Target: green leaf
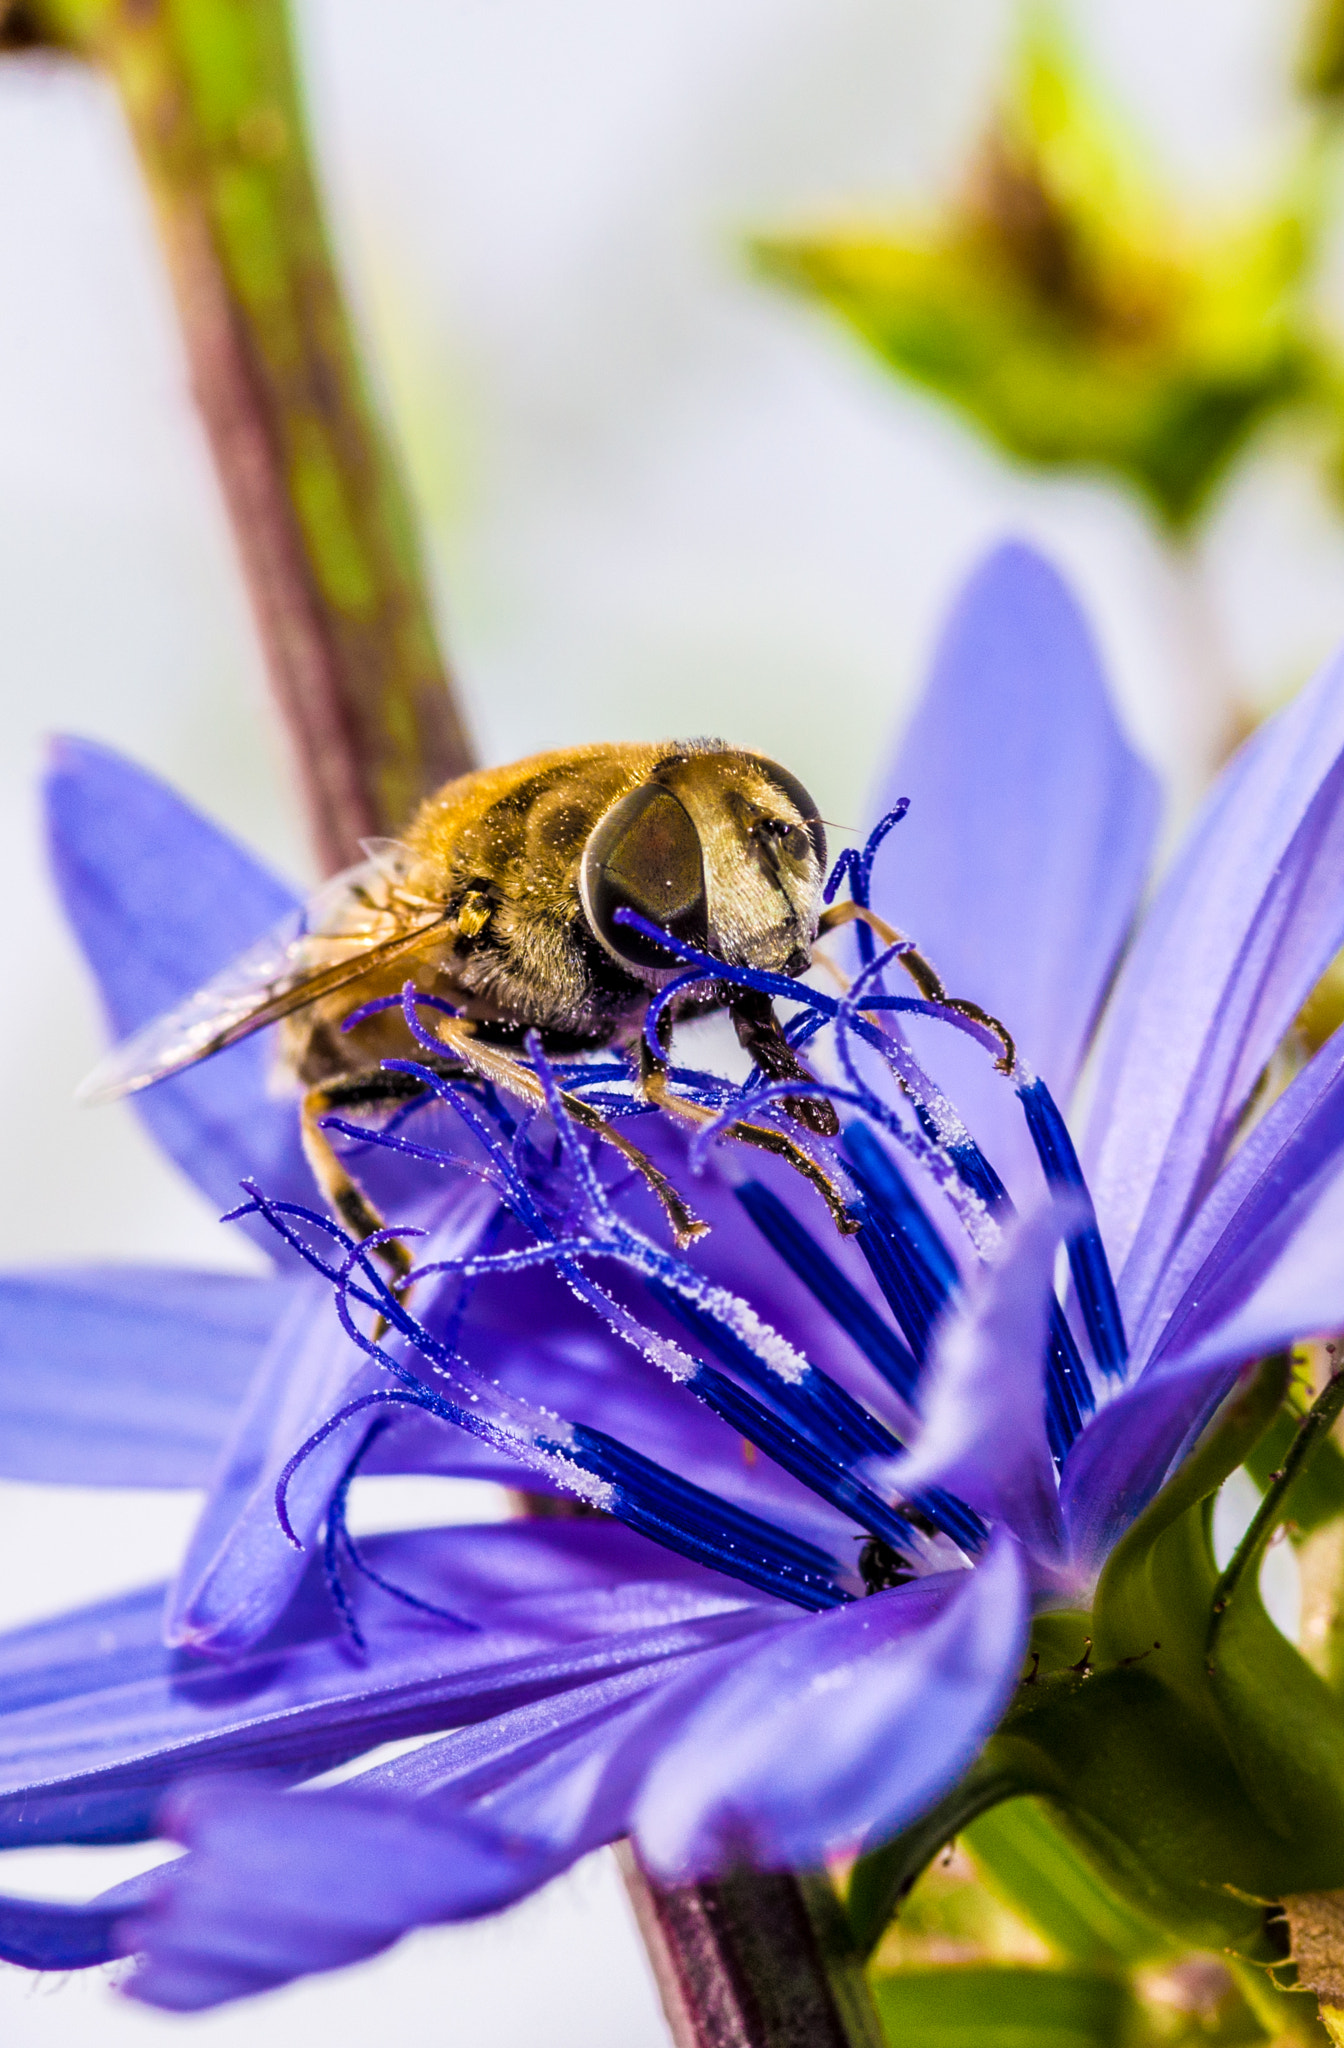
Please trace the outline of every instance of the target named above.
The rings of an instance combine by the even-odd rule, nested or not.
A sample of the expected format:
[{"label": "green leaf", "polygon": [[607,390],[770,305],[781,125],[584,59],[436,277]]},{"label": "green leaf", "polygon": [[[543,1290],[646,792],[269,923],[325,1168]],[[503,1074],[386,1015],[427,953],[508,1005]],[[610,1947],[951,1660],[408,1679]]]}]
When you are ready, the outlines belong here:
[{"label": "green leaf", "polygon": [[1041,1802],[1021,1797],[980,1816],[961,1837],[992,1890],[1067,1960],[1101,1969],[1127,1967],[1169,1953],[1170,1944],[1159,1928],[1131,1911],[1101,1879],[1062,1834]]},{"label": "green leaf", "polygon": [[873,1980],[873,1996],[891,2048],[1110,2048],[1123,2043],[1132,2021],[1133,2003],[1123,1984],[1106,1974],[1027,1967],[954,1966],[941,1968],[908,1968]]}]

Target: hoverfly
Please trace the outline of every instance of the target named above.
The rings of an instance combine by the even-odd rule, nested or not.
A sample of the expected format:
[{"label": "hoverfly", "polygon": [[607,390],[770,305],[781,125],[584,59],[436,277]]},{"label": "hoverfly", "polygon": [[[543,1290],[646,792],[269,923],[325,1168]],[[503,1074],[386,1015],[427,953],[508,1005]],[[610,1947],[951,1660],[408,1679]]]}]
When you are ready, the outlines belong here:
[{"label": "hoverfly", "polygon": [[[84,1099],[110,1099],[147,1087],[269,1025],[280,1024],[280,1061],[301,1090],[302,1142],[317,1183],[335,1215],[360,1239],[381,1230],[383,1221],[334,1150],[322,1120],[336,1110],[413,1100],[425,1084],[379,1064],[387,1058],[426,1059],[397,1007],[345,1023],[374,999],[396,994],[406,982],[453,1005],[454,1015],[433,1013],[443,1075],[480,1077],[536,1109],[545,1105],[541,1084],[519,1049],[533,1029],[548,1053],[566,1054],[613,1045],[632,1051],[646,1100],[697,1123],[714,1113],[671,1092],[666,1059],[652,1051],[642,1030],[650,1000],[684,963],[616,916],[622,908],[723,962],[796,978],[807,970],[820,925],[826,837],[812,797],[786,769],[754,753],[699,740],[687,743],[596,745],[558,751],[457,778],[425,801],[399,841],[366,842],[367,860],[328,882],[299,914],[246,952],[193,996],[113,1050],[80,1090]],[[783,1105],[800,1127],[823,1137],[837,1132],[836,1114],[784,1036],[768,996],[724,983],[690,1000],[691,1009],[726,1009],[740,1041],[770,1082],[799,1081]],[[655,1190],[682,1245],[706,1228],[655,1164],[591,1105],[566,1090],[568,1112],[621,1152]],[[739,1120],[729,1135],[783,1157],[820,1191],[841,1230],[857,1228],[831,1179],[805,1149],[777,1127]],[[398,1276],[409,1266],[404,1248],[389,1240],[380,1253]]]}]

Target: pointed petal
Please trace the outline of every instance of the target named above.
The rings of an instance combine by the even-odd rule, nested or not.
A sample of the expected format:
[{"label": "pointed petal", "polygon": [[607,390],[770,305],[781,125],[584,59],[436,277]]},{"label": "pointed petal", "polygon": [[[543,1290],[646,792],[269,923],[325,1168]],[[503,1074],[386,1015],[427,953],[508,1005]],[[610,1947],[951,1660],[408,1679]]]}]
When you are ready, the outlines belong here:
[{"label": "pointed petal", "polygon": [[167,1268],[87,1267],[0,1276],[0,1477],[57,1484],[152,1487],[198,1487],[206,1483],[259,1357],[289,1298],[291,1284]]},{"label": "pointed petal", "polygon": [[1344,1277],[1339,1250],[1344,1240],[1344,1168],[1335,1160],[1312,1181],[1294,1191],[1261,1239],[1227,1272],[1211,1300],[1207,1327],[1184,1355],[1181,1362],[1225,1361],[1232,1363],[1279,1349],[1306,1335],[1329,1335],[1344,1327]]},{"label": "pointed petal", "polygon": [[1062,1229],[1058,1212],[1051,1207],[1011,1227],[998,1260],[977,1272],[937,1330],[925,1383],[923,1430],[908,1456],[883,1469],[883,1483],[908,1498],[936,1484],[949,1489],[991,1521],[1006,1523],[1029,1552],[1044,1562],[1058,1558],[1062,1540],[1056,1481],[1044,1423],[1044,1361],[1055,1257]]},{"label": "pointed petal", "polygon": [[1121,975],[1108,1017],[1085,1161],[1129,1327],[1141,1322],[1162,1268],[1191,1206],[1217,1167],[1250,1091],[1308,993],[1344,940],[1344,897],[1337,884],[1344,858],[1344,660],[1336,660],[1289,707],[1246,744],[1215,787],[1178,863],[1163,886]]},{"label": "pointed petal", "polygon": [[1294,1337],[1344,1324],[1344,1271],[1315,1208],[1344,1160],[1344,1032],[1338,1032],[1293,1080],[1239,1147],[1193,1218],[1163,1270],[1136,1340],[1135,1358],[1149,1361],[1206,1350],[1204,1340],[1248,1299],[1281,1259],[1299,1226],[1307,1233],[1295,1258],[1293,1284],[1303,1288],[1297,1319],[1280,1334]]},{"label": "pointed petal", "polygon": [[486,1719],[526,1702],[746,1636],[791,1613],[775,1601],[746,1599],[732,1583],[682,1562],[612,1523],[586,1522],[451,1528],[367,1540],[360,1549],[389,1585],[462,1616],[461,1625],[442,1620],[353,1574],[347,1591],[369,1650],[359,1655],[314,1568],[271,1637],[228,1666],[164,1648],[159,1624],[163,1589],[156,1588],[0,1638],[0,1847],[63,1841],[133,1840],[150,1833],[164,1788],[185,1777],[222,1769],[267,1769],[283,1780],[308,1777],[386,1740]]},{"label": "pointed petal", "polygon": [[143,2003],[177,2011],[197,2011],[274,1987],[301,1975],[336,1968],[379,1953],[414,1926],[469,1919],[504,1907],[562,1867],[546,1850],[480,1833],[460,1812],[448,1819],[411,1801],[350,1789],[287,1798],[265,1785],[213,1782],[182,1791],[172,1803],[165,1824],[194,1851],[160,1886],[154,1898],[117,1928],[117,1941],[142,1959],[126,1990]]},{"label": "pointed petal", "polygon": [[[1155,780],[1119,731],[1092,637],[1069,591],[1053,568],[1031,548],[1012,542],[988,556],[964,590],[940,644],[927,693],[879,786],[876,815],[909,796],[910,813],[885,842],[876,862],[874,904],[932,958],[950,992],[978,1002],[1013,1031],[1020,1051],[1061,1102],[1067,1101],[1099,1004],[1130,924],[1146,870],[1158,807]],[[1001,1172],[1012,1158],[1031,1160],[1016,1103],[979,1058],[959,1059],[952,1094]]]},{"label": "pointed petal", "polygon": [[1071,1452],[1062,1482],[1062,1503],[1074,1550],[1084,1568],[1093,1571],[1158,1488],[1231,1386],[1241,1363],[1308,1334],[1344,1327],[1344,1273],[1338,1253],[1344,1230],[1344,1034],[1338,1034],[1292,1082],[1242,1144],[1199,1209],[1164,1270],[1137,1336],[1135,1358],[1143,1362],[1140,1377],[1128,1392],[1093,1419]]},{"label": "pointed petal", "polygon": [[967,1765],[997,1721],[1017,1679],[1026,1640],[1028,1609],[1022,1557],[1011,1537],[999,1536],[975,1570],[924,1580],[800,1623],[752,1649],[719,1660],[720,1681],[694,1706],[681,1695],[704,1683],[698,1673],[669,1695],[653,1767],[635,1802],[634,1831],[651,1866],[669,1880],[719,1873],[743,1861],[772,1868],[816,1868],[829,1853],[894,1833],[922,1813]]},{"label": "pointed petal", "polygon": [[100,1966],[129,1952],[118,1936],[118,1921],[149,1895],[151,1873],[136,1878],[110,1892],[83,1904],[0,1896],[0,1961],[31,1970],[66,1971]]},{"label": "pointed petal", "polygon": [[[275,1623],[307,1567],[306,1551],[316,1537],[332,1493],[376,1415],[366,1412],[333,1431],[293,1475],[287,1491],[287,1510],[301,1550],[285,1535],[277,1508],[276,1487],[286,1467],[305,1442],[349,1402],[391,1385],[391,1378],[352,1341],[339,1322],[331,1286],[321,1275],[311,1272],[292,1288],[288,1311],[271,1336],[221,1454],[202,1513],[175,1581],[164,1625],[169,1643],[227,1657],[260,1640]],[[435,1248],[439,1256],[455,1256],[474,1247],[494,1199],[475,1182],[463,1180],[452,1189],[438,1223]],[[462,1434],[441,1424],[444,1437]]]},{"label": "pointed petal", "polygon": [[1344,1327],[1344,1270],[1338,1252],[1344,1237],[1344,1036],[1341,1032],[1303,1069],[1246,1138],[1196,1214],[1163,1272],[1137,1336],[1135,1357],[1143,1363],[1137,1383],[1091,1421],[1069,1455],[1060,1493],[1073,1547],[1083,1568],[1093,1570],[1158,1489],[1231,1386],[1242,1363],[1307,1335]]},{"label": "pointed petal", "polygon": [[636,1669],[524,1707],[413,1750],[336,1788],[294,1798],[266,1786],[190,1785],[172,1797],[162,1823],[193,1852],[166,1872],[148,1908],[118,1930],[122,1943],[142,1955],[131,1993],[149,2003],[196,2008],[372,1953],[416,1925],[468,1918],[513,1902],[584,1853],[626,1832],[631,1774],[611,1769],[613,1756],[630,1755],[632,1730],[679,1675],[705,1658],[694,1653],[648,1669]]},{"label": "pointed petal", "polygon": [[291,1521],[302,1550],[285,1536],[276,1505],[276,1485],[289,1459],[316,1430],[349,1401],[387,1382],[339,1326],[327,1284],[316,1275],[293,1285],[288,1309],[264,1352],[213,1473],[211,1486],[172,1590],[165,1617],[166,1641],[175,1646],[228,1657],[259,1641],[274,1626],[308,1567],[311,1548],[332,1493],[370,1420],[367,1415],[333,1432],[294,1476],[289,1501]]},{"label": "pointed petal", "polygon": [[[295,897],[244,850],[147,772],[93,742],[65,738],[55,743],[46,788],[50,854],[58,893],[98,983],[113,1036],[122,1037],[190,993],[293,908]],[[134,1106],[160,1145],[221,1210],[234,1204],[240,1180],[253,1175],[275,1198],[310,1198],[312,1183],[300,1155],[294,1110],[268,1092],[269,1046],[264,1033],[138,1095]],[[262,1225],[250,1232],[284,1263],[284,1254]]]},{"label": "pointed petal", "polygon": [[1061,1506],[1077,1568],[1085,1575],[1098,1571],[1114,1544],[1153,1497],[1233,1385],[1238,1365],[1219,1359],[1207,1363],[1179,1361],[1153,1369],[1091,1419],[1070,1452],[1061,1482]]}]

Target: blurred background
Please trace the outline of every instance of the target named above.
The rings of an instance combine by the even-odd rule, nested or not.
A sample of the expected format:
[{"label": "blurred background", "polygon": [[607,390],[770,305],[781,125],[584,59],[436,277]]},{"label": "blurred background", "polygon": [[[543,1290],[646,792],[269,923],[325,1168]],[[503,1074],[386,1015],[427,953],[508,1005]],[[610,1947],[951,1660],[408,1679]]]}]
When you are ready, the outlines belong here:
[{"label": "blurred background", "polygon": [[[1033,538],[1065,569],[1091,615],[1132,737],[1166,775],[1179,820],[1231,732],[1283,698],[1344,638],[1344,526],[1320,417],[1289,407],[1265,418],[1195,526],[1172,538],[1133,488],[1098,475],[1015,466],[961,414],[891,373],[838,320],[752,268],[749,237],[821,231],[842,220],[925,216],[953,203],[1007,76],[1022,18],[1009,0],[305,0],[297,12],[310,111],[345,276],[423,518],[446,637],[484,760],[582,740],[710,731],[774,754],[803,775],[829,818],[857,825],[874,765],[911,702],[942,615],[979,553],[1009,532]],[[166,776],[291,877],[312,879],[229,532],[196,418],[147,204],[115,99],[90,71],[34,54],[0,63],[0,841],[8,881],[2,1256],[8,1264],[136,1256],[239,1267],[248,1255],[146,1144],[127,1110],[75,1111],[69,1096],[98,1048],[94,1008],[45,879],[35,794],[44,734],[65,729],[106,739]],[[130,2043],[165,2037],[342,2048],[383,2032],[406,2045],[650,2048],[667,2036],[614,1870],[600,1857],[499,1923],[419,1937],[376,1964],[212,2018],[172,2021],[119,2003],[100,1974],[53,1983],[0,1967],[0,2030],[6,2043]],[[1311,152],[1314,115],[1293,84],[1303,11],[1278,0],[1078,0],[1062,14],[1079,67],[1177,213],[1218,223],[1278,200]],[[0,1485],[0,1626],[166,1574],[191,1523],[194,1500]],[[6,1858],[4,1887],[82,1897],[151,1860],[137,1851],[41,1851]],[[363,1527],[498,1510],[494,1500],[429,1482],[364,1481]],[[1312,318],[1329,327],[1344,275],[1326,234],[1312,270]]]}]

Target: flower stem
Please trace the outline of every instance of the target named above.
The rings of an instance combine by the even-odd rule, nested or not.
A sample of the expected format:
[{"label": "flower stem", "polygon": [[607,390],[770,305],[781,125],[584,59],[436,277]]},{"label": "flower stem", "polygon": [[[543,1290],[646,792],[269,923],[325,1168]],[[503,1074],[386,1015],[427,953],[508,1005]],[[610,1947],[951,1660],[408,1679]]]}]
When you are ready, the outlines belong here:
[{"label": "flower stem", "polygon": [[360,838],[398,832],[422,795],[472,765],[469,745],[439,652],[411,514],[399,474],[366,392],[332,257],[309,151],[283,0],[26,0],[24,14],[42,40],[96,62],[118,90],[158,212],[194,385],[242,558],[275,695],[289,732],[318,858],[329,871],[357,858]]},{"label": "flower stem", "polygon": [[617,1853],[654,1972],[676,2048],[881,2048],[883,2037],[856,1951],[848,1939],[842,1910],[827,1880],[745,1872],[719,1882],[666,1887],[653,1882],[627,1843]]}]

